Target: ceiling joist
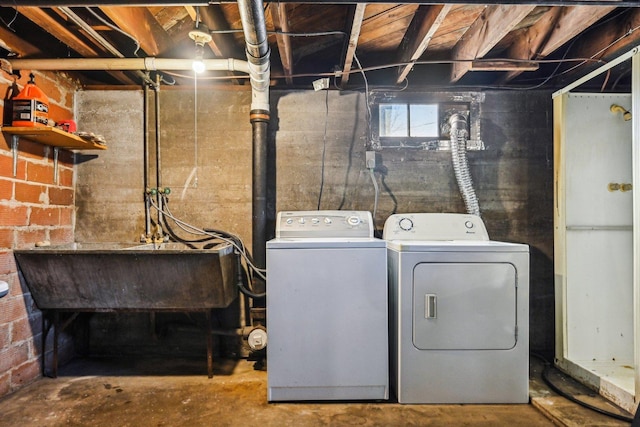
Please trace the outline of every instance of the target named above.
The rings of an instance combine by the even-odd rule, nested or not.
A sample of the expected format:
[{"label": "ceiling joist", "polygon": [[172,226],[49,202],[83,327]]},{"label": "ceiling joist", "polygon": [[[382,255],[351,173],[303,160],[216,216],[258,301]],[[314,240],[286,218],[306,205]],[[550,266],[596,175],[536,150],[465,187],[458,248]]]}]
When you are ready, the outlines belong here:
[{"label": "ceiling joist", "polygon": [[270,11],[275,29],[278,33],[276,36],[278,49],[286,82],[288,84],[292,84],[293,80],[292,76],[293,70],[293,56],[290,37],[286,34],[289,30],[287,10],[286,4],[278,3],[269,3],[269,11]]},{"label": "ceiling joist", "polygon": [[[525,60],[530,59],[541,59],[546,57],[582,32],[587,24],[589,27],[614,9],[613,7],[592,7],[578,6],[568,8],[554,7],[548,12],[515,41],[508,50],[506,57]],[[510,72],[504,77],[503,81],[510,81],[525,70],[515,70]]]},{"label": "ceiling joist", "polygon": [[500,5],[496,6],[489,6],[467,31],[462,39],[456,46],[453,52],[452,59],[460,62],[454,62],[451,74],[451,82],[456,82],[466,74],[471,69],[471,61],[482,58],[512,29],[536,7],[534,6],[509,6]]},{"label": "ceiling joist", "polygon": [[357,45],[364,16],[366,5],[365,3],[359,3],[354,9],[348,41],[341,78],[341,83],[343,86],[348,82]]},{"label": "ceiling joist", "polygon": [[403,82],[413,67],[413,62],[420,58],[427,48],[431,40],[453,6],[449,4],[447,5],[437,5],[426,7],[427,6],[420,7],[411,23],[404,40],[398,60],[399,63],[410,63],[399,68],[396,83]]}]

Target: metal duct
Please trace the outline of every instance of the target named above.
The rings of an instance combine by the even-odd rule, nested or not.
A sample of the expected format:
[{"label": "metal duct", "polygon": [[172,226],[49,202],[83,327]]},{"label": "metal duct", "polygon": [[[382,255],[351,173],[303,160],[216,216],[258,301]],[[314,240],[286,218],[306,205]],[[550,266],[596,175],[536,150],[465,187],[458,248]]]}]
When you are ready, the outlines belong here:
[{"label": "metal duct", "polygon": [[[264,268],[266,264],[267,194],[267,130],[270,117],[269,94],[270,66],[269,58],[270,54],[268,43],[263,4],[262,0],[238,0],[238,4],[246,43],[246,54],[248,62],[252,88],[252,99],[250,117],[253,133],[252,141],[253,145],[252,212],[252,249],[254,261],[259,268]],[[255,292],[262,292],[267,286],[263,283],[254,283]],[[254,308],[258,305],[254,301]]]},{"label": "metal duct", "polygon": [[242,22],[246,45],[246,54],[249,65],[249,71],[253,92],[251,109],[269,111],[269,103],[270,57],[265,20],[263,3],[262,0],[238,0],[238,5]]},{"label": "metal duct", "polygon": [[455,176],[468,213],[479,216],[480,212],[479,205],[468,166],[466,151],[466,142],[468,135],[466,118],[460,114],[453,114],[449,119],[449,123],[451,127],[450,134],[452,160]]}]

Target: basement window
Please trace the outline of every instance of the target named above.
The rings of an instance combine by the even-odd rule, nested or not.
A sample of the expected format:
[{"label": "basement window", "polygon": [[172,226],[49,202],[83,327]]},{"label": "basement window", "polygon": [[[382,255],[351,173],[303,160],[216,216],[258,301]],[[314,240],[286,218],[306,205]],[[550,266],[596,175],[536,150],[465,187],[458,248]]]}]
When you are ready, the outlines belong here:
[{"label": "basement window", "polygon": [[480,136],[480,118],[479,105],[484,98],[484,94],[472,93],[461,94],[457,93],[424,93],[400,94],[396,93],[374,92],[370,98],[371,121],[370,126],[370,148],[376,150],[387,148],[415,148],[429,150],[450,150],[450,144],[449,125],[448,120],[451,115],[457,113],[464,115],[468,122],[468,132],[470,136],[467,142],[467,150],[480,150],[484,149]]},{"label": "basement window", "polygon": [[380,103],[378,107],[379,119],[379,133],[381,137],[436,137],[439,135],[438,128],[438,108],[437,104]]}]

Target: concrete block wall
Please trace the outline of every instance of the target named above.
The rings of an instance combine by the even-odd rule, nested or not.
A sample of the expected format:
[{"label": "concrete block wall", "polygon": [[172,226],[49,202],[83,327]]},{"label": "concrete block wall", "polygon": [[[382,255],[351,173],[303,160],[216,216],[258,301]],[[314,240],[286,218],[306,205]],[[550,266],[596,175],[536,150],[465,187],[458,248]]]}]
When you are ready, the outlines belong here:
[{"label": "concrete block wall", "polygon": [[[0,280],[7,282],[10,290],[8,295],[0,299],[0,397],[14,391],[40,377],[42,357],[42,316],[31,296],[29,290],[19,276],[13,254],[14,249],[33,247],[36,242],[48,241],[54,244],[74,242],[75,195],[74,186],[75,177],[74,154],[65,150],[59,150],[57,185],[54,178],[53,148],[23,139],[19,139],[16,176],[13,175],[13,157],[10,134],[3,134],[0,138]],[[50,108],[49,117],[54,120],[73,119],[73,96],[78,84],[67,75],[35,72],[37,84],[49,98]],[[2,72],[0,76],[0,89],[6,96],[15,95],[28,81],[29,70],[22,70],[22,77],[14,82],[14,78]],[[11,124],[11,104],[6,97],[1,106],[5,124]],[[70,337],[62,336],[61,356],[69,355],[73,349]],[[51,331],[47,348],[48,358],[52,351]]]}]

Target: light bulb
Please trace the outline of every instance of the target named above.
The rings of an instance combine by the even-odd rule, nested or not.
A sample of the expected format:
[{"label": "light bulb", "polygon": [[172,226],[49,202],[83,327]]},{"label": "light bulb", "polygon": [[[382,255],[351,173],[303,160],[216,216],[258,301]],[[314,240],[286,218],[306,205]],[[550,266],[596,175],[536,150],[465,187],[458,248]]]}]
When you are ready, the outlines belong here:
[{"label": "light bulb", "polygon": [[192,64],[192,69],[197,73],[203,73],[206,67],[203,61],[204,51],[204,47],[202,43],[196,42],[195,51],[195,58]]},{"label": "light bulb", "polygon": [[204,72],[206,67],[205,66],[204,62],[201,60],[196,59],[196,60],[193,61],[192,66],[193,71],[199,74],[203,73]]}]

